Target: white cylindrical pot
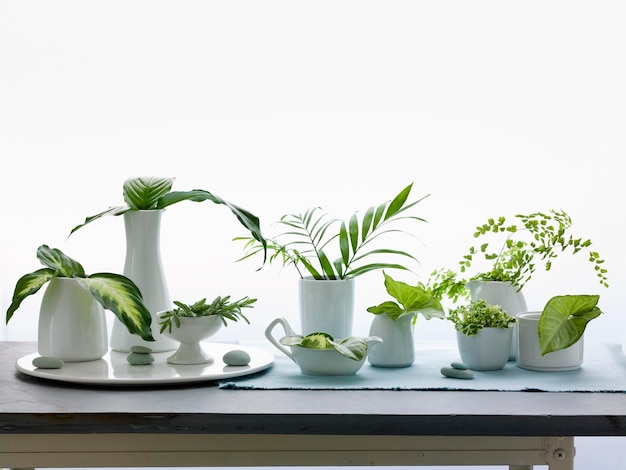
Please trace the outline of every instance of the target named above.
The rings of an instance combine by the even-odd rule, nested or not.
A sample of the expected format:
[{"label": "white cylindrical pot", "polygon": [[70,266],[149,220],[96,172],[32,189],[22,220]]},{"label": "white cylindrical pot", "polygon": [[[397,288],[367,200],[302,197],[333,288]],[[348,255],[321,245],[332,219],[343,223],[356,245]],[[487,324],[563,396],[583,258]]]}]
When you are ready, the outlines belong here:
[{"label": "white cylindrical pot", "polygon": [[301,325],[301,334],[306,335],[311,333],[320,332],[329,334],[336,339],[342,339],[352,335],[354,306],[354,279],[332,280],[316,280],[309,277],[298,279],[299,295],[299,306]]},{"label": "white cylindrical pot", "polygon": [[541,355],[538,332],[538,323],[542,312],[529,312],[518,315],[518,349],[517,362],[519,367],[530,370],[539,371],[561,371],[576,370],[582,365],[584,352],[584,337],[570,347],[560,350]]},{"label": "white cylindrical pot", "polygon": [[155,342],[144,341],[140,336],[129,333],[126,327],[115,317],[111,337],[111,348],[116,351],[128,352],[133,345],[142,345],[150,348],[155,352],[160,352],[174,350],[179,346],[178,342],[159,333],[158,315],[160,311],[169,310],[172,306],[160,253],[160,223],[163,210],[145,210],[141,211],[129,211],[124,214],[126,241],[126,254],[123,274],[134,282],[141,291],[144,303],[152,317],[151,329]]},{"label": "white cylindrical pot", "polygon": [[503,368],[509,360],[509,354],[512,340],[513,328],[482,328],[477,334],[469,336],[457,330],[457,343],[462,362],[469,366],[472,370],[498,370]]},{"label": "white cylindrical pot", "polygon": [[[466,286],[470,291],[472,301],[481,299],[492,305],[498,305],[509,315],[515,317],[520,313],[529,311],[523,293],[509,282],[499,281],[483,281],[475,280],[468,282]],[[511,350],[509,356],[509,360],[515,360],[517,353],[517,327],[514,323],[513,327]]]},{"label": "white cylindrical pot", "polygon": [[108,351],[106,319],[104,309],[95,298],[72,278],[53,278],[47,287],[41,302],[38,329],[38,355],[53,357],[69,362],[90,361],[100,359]]},{"label": "white cylindrical pot", "polygon": [[413,365],[415,358],[414,343],[412,321],[415,315],[406,315],[396,320],[395,321],[385,314],[379,314],[374,316],[369,332],[369,336],[378,336],[383,340],[382,343],[373,344],[368,354],[368,360],[371,365],[377,367],[407,367]]}]

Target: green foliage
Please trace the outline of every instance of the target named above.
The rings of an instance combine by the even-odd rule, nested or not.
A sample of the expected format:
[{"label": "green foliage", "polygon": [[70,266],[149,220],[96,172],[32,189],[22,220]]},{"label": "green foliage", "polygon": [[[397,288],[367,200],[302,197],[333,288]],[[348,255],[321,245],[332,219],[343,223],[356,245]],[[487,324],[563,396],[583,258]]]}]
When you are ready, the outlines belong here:
[{"label": "green foliage", "polygon": [[453,322],[456,330],[468,336],[476,335],[480,329],[487,328],[507,328],[517,320],[514,317],[510,316],[498,305],[492,305],[481,299],[469,303],[469,305],[463,305],[449,311],[447,319]]},{"label": "green foliage", "polygon": [[259,241],[265,262],[266,249],[265,240],[261,232],[259,219],[254,214],[207,191],[198,189],[183,192],[171,191],[173,184],[174,178],[150,177],[128,178],[123,185],[123,197],[128,206],[112,207],[102,212],[86,218],[84,222],[71,230],[70,235],[82,227],[104,216],[119,216],[129,211],[146,210],[160,210],[182,201],[202,202],[207,200],[228,207],[242,225],[250,231],[253,240]]},{"label": "green foliage", "polygon": [[360,361],[366,356],[368,348],[367,341],[378,337],[367,338],[363,338],[352,336],[339,340],[335,340],[332,336],[326,333],[312,333],[305,336],[296,335],[281,338],[280,343],[287,346],[298,346],[306,348],[323,350],[334,349],[342,355],[348,358],[356,361]]},{"label": "green foliage", "polygon": [[589,322],[603,313],[597,306],[599,295],[566,295],[552,297],[544,307],[538,325],[541,354],[544,355],[548,353],[569,347],[578,341],[582,336]]},{"label": "green foliage", "polygon": [[154,341],[150,328],[151,322],[151,315],[143,303],[141,292],[131,280],[121,275],[110,273],[97,273],[87,276],[81,264],[64,254],[61,250],[42,245],[37,249],[37,258],[46,267],[20,277],[16,285],[11,304],[6,313],[6,324],[10,320],[25,298],[34,294],[49,281],[56,277],[73,278],[87,291],[106,309],[112,311],[126,327],[131,334],[136,334],[146,341]]},{"label": "green foliage", "polygon": [[[592,265],[601,286],[608,287],[607,269],[603,267],[604,261],[597,251],[591,250],[591,239],[576,238],[571,233],[572,219],[563,211],[550,210],[548,213],[536,212],[525,215],[518,213],[515,217],[519,222],[507,223],[506,217],[490,218],[483,224],[478,226],[473,234],[474,238],[487,240],[479,245],[470,246],[467,252],[459,262],[459,274],[447,268],[432,272],[428,285],[432,292],[440,298],[447,297],[455,302],[460,298],[469,297],[464,285],[469,280],[500,281],[508,281],[521,290],[541,264],[547,272],[551,269],[553,263],[556,258],[568,252],[573,255],[582,252],[587,253],[587,259]],[[466,278],[466,274],[481,261],[487,263],[486,268]],[[492,243],[497,246],[494,250]]]},{"label": "green foliage", "polygon": [[[330,280],[352,278],[374,270],[385,269],[411,270],[405,266],[396,262],[364,262],[375,258],[388,257],[418,261],[412,254],[397,249],[374,247],[374,241],[385,234],[406,233],[395,225],[402,220],[425,221],[421,218],[406,213],[427,196],[409,203],[408,198],[413,184],[406,187],[390,201],[368,208],[362,216],[356,212],[346,220],[332,218],[318,207],[311,208],[301,214],[284,214],[276,224],[285,229],[273,238],[267,238],[266,243],[270,262],[280,262],[284,266],[294,266],[300,276],[310,275],[315,279],[325,279]],[[238,237],[234,240],[244,241],[244,256],[239,261],[253,257],[263,250],[263,246],[251,237]]]},{"label": "green foliage", "polygon": [[226,327],[228,320],[235,322],[242,318],[246,323],[250,323],[246,316],[242,313],[242,309],[247,308],[252,308],[257,299],[252,299],[247,296],[235,301],[231,302],[229,296],[222,297],[218,296],[209,304],[206,303],[206,297],[192,304],[185,304],[179,301],[173,302],[177,307],[163,313],[160,318],[160,333],[164,332],[166,329],[171,332],[173,325],[180,328],[180,318],[184,318],[210,316],[219,316]]},{"label": "green foliage", "polygon": [[387,291],[398,303],[391,301],[387,301],[375,306],[367,307],[367,311],[376,315],[381,314],[385,314],[395,321],[404,316],[409,315],[413,315],[413,323],[415,323],[418,314],[421,314],[428,320],[432,318],[444,318],[445,314],[444,310],[439,300],[432,295],[429,291],[422,286],[412,286],[403,282],[397,281],[383,271],[384,279],[384,283]]}]

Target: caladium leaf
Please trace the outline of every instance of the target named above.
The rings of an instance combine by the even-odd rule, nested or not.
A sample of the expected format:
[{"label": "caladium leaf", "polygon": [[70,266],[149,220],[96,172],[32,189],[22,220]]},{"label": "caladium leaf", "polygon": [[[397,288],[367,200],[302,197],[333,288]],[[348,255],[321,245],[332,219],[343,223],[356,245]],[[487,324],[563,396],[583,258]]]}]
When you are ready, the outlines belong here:
[{"label": "caladium leaf", "polygon": [[376,314],[385,314],[395,321],[402,316],[422,314],[426,319],[437,318],[445,318],[445,313],[443,307],[438,299],[433,296],[429,291],[419,285],[413,286],[403,282],[394,280],[393,278],[383,271],[386,289],[389,294],[401,304],[399,305],[394,302],[387,301],[377,306],[369,307],[366,311]]},{"label": "caladium leaf", "polygon": [[106,309],[111,311],[126,327],[131,334],[136,334],[146,341],[154,341],[151,331],[151,315],[143,303],[141,292],[131,280],[121,275],[110,273],[97,273],[85,278],[76,277],[77,282],[93,296]]},{"label": "caladium leaf", "polygon": [[552,297],[544,307],[538,325],[541,354],[544,355],[551,352],[566,348],[574,344],[582,337],[588,322],[597,317],[603,312],[597,307],[599,295],[565,295]]}]

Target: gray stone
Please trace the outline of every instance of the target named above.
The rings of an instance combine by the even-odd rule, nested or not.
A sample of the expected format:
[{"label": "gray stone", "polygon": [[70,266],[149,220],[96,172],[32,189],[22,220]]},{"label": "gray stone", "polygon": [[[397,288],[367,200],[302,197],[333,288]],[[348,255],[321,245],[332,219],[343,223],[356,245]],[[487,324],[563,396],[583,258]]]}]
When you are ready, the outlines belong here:
[{"label": "gray stone", "polygon": [[32,359],[32,365],[38,368],[43,369],[59,369],[64,366],[64,362],[60,359],[54,357],[44,356],[40,356]]},{"label": "gray stone", "polygon": [[443,367],[440,372],[445,376],[450,378],[465,379],[473,379],[473,375],[472,371],[468,370],[457,369],[453,367]]},{"label": "gray stone", "polygon": [[469,368],[469,366],[468,365],[461,362],[452,362],[450,365],[454,368],[460,370],[468,370]]},{"label": "gray stone", "polygon": [[223,360],[226,365],[233,366],[244,366],[250,363],[250,355],[246,352],[242,350],[231,350],[224,354]]},{"label": "gray stone", "polygon": [[130,351],[135,353],[144,354],[151,353],[152,349],[146,346],[140,345],[135,345],[131,346]]},{"label": "gray stone", "polygon": [[154,356],[149,353],[141,353],[131,352],[127,357],[127,361],[132,365],[148,365],[154,362]]}]

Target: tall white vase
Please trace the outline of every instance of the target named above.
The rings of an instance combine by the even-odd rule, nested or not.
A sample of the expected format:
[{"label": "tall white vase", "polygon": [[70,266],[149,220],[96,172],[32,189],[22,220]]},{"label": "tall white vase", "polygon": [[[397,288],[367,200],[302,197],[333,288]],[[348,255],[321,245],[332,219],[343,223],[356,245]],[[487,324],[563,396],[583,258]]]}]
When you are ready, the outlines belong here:
[{"label": "tall white vase", "polygon": [[395,321],[385,314],[379,314],[374,316],[369,332],[370,336],[377,336],[382,339],[382,343],[373,344],[368,356],[368,360],[372,366],[381,367],[398,368],[411,366],[414,362],[415,357],[413,331],[412,321],[415,315],[406,315],[399,318]]},{"label": "tall white vase", "polygon": [[58,277],[51,280],[44,293],[40,307],[38,330],[38,355],[54,357],[67,362],[91,361],[99,359],[108,351],[106,318],[104,310],[100,303],[73,278],[64,278]]},{"label": "tall white vase", "polygon": [[142,293],[144,304],[150,312],[152,318],[151,329],[155,342],[146,341],[137,335],[130,334],[125,326],[116,318],[113,324],[110,346],[113,351],[128,352],[133,345],[141,345],[149,347],[155,352],[160,352],[174,350],[179,346],[178,342],[159,333],[159,319],[157,314],[162,311],[171,309],[173,305],[171,301],[162,262],[160,250],[160,234],[162,210],[145,210],[141,211],[129,211],[124,214],[126,241],[126,254],[123,274],[134,282]]},{"label": "tall white vase", "polygon": [[299,300],[301,327],[301,334],[305,335],[317,332],[323,332],[329,334],[336,339],[342,339],[352,335],[354,304],[354,279],[332,280],[316,280],[312,278],[303,278],[299,280]]},{"label": "tall white vase", "polygon": [[[528,308],[523,293],[509,282],[497,281],[478,281],[474,280],[468,282],[466,286],[470,290],[471,296],[471,300],[484,300],[490,304],[495,305],[499,305],[508,315],[516,317],[521,313],[527,312]],[[512,325],[512,342],[509,360],[515,360],[517,355],[517,323]]]}]

